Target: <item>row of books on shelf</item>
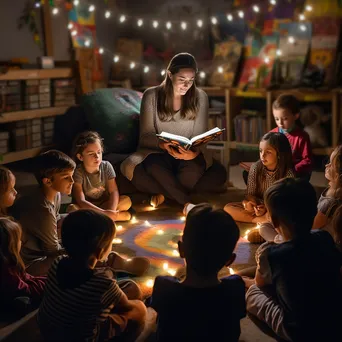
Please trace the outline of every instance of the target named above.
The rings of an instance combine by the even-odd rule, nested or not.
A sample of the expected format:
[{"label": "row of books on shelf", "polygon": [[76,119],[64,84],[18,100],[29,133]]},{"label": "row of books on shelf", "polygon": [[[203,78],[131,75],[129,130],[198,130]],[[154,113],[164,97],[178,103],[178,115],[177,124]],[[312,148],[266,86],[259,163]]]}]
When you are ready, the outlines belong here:
[{"label": "row of books on shelf", "polygon": [[[222,128],[226,128],[227,122],[226,123],[226,118],[224,114],[224,109],[218,108],[209,108],[209,116],[208,129],[210,130],[216,127]],[[220,135],[214,140],[221,141],[226,141],[227,139],[227,130],[224,130],[221,135]]]},{"label": "row of books on shelf", "polygon": [[53,106],[70,106],[75,104],[75,100],[76,88],[74,79],[32,79],[28,80],[16,80],[0,81],[0,113],[24,110],[30,110],[42,108],[47,108]]},{"label": "row of books on shelf", "polygon": [[0,153],[3,154],[10,152],[17,151],[49,145],[53,143],[54,128],[55,122],[55,117],[48,117],[46,118],[39,118],[31,120],[25,120],[1,125],[0,136]]},{"label": "row of books on shelf", "polygon": [[244,110],[234,118],[234,124],[235,138],[236,142],[248,143],[253,144],[257,144],[265,133],[266,131],[266,117],[255,111]]}]

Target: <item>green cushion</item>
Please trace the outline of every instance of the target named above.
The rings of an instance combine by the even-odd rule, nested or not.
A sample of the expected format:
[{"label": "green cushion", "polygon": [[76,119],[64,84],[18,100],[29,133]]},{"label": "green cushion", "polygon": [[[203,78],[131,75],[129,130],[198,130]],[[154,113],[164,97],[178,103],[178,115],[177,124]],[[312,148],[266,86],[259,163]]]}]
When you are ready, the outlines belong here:
[{"label": "green cushion", "polygon": [[85,111],[87,120],[89,124],[90,129],[98,132],[104,140],[105,150],[108,153],[131,153],[136,151],[139,137],[139,118],[142,93],[132,90],[121,88],[109,88],[107,89],[99,89],[87,94],[83,95],[81,100],[81,104]]}]

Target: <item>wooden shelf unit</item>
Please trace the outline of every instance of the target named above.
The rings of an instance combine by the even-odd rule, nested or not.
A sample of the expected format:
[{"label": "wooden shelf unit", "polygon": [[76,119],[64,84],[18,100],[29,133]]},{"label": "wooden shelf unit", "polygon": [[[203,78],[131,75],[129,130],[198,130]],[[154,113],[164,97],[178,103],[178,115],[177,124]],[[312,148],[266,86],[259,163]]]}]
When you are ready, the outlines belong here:
[{"label": "wooden shelf unit", "polygon": [[[73,72],[71,68],[55,68],[53,69],[21,69],[19,70],[13,69],[4,74],[0,74],[0,81],[40,79],[48,79],[73,78]],[[8,112],[0,113],[0,124],[47,117],[62,115],[65,113],[70,106],[63,106],[59,107],[52,107],[29,110],[24,110],[12,112]],[[50,145],[48,146],[42,146],[25,150],[13,151],[4,154],[0,154],[0,164],[5,164],[14,162],[34,157],[41,153],[43,151],[53,147]]]}]

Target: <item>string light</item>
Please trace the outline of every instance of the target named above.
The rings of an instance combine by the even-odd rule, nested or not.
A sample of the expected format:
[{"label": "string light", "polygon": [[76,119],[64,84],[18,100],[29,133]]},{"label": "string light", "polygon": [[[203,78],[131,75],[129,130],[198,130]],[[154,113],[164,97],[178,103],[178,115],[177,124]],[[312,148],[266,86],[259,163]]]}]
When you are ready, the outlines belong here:
[{"label": "string light", "polygon": [[138,19],[137,23],[138,27],[141,27],[143,24],[143,20],[142,19]]},{"label": "string light", "polygon": [[230,14],[227,15],[227,20],[230,21],[234,20],[233,19],[233,16]]},{"label": "string light", "polygon": [[171,22],[167,22],[166,25],[166,27],[168,30],[171,29],[172,25]]},{"label": "string light", "polygon": [[90,45],[90,40],[86,40],[84,43],[86,47],[89,47]]},{"label": "string light", "polygon": [[76,36],[77,34],[77,30],[73,30],[71,33],[72,36]]},{"label": "string light", "polygon": [[112,244],[122,244],[122,239],[118,238],[114,238],[112,241]]},{"label": "string light", "polygon": [[253,6],[253,11],[257,13],[260,11],[259,7],[256,5]]},{"label": "string light", "polygon": [[91,12],[95,11],[95,6],[94,5],[90,5],[88,9],[89,12]]},{"label": "string light", "polygon": [[282,54],[282,51],[278,49],[276,51],[276,55],[279,56],[283,55]]},{"label": "string light", "polygon": [[212,24],[215,25],[219,22],[218,21],[216,17],[212,17],[211,20]]},{"label": "string light", "polygon": [[59,13],[59,9],[55,7],[55,8],[52,9],[52,13],[53,15],[57,15]]},{"label": "string light", "polygon": [[115,64],[116,63],[119,61],[119,56],[115,55],[117,56],[114,56],[113,60]]},{"label": "string light", "polygon": [[299,20],[302,21],[304,21],[306,19],[304,14],[300,14],[299,16]]},{"label": "string light", "polygon": [[238,14],[238,15],[240,18],[244,18],[244,12],[243,11],[239,11]]},{"label": "string light", "polygon": [[272,5],[276,5],[276,0],[270,0],[270,4]]},{"label": "string light", "polygon": [[125,15],[121,15],[119,19],[120,23],[121,23],[125,22],[126,18],[126,16]]},{"label": "string light", "polygon": [[306,31],[307,29],[305,25],[300,25],[300,29],[303,31]]},{"label": "string light", "polygon": [[187,23],[185,22],[181,22],[181,28],[184,30],[186,30],[187,27]]},{"label": "string light", "polygon": [[201,71],[199,74],[200,78],[204,79],[206,75],[204,71]]},{"label": "string light", "polygon": [[265,57],[264,60],[264,61],[267,65],[270,61],[269,57]]},{"label": "string light", "polygon": [[107,10],[105,13],[105,17],[106,19],[110,18],[111,14],[111,12]]},{"label": "string light", "polygon": [[308,11],[311,12],[313,9],[314,8],[310,5],[308,5],[304,8]]},{"label": "string light", "polygon": [[146,287],[151,288],[154,286],[154,280],[152,279],[148,279],[145,283]]},{"label": "string light", "polygon": [[185,215],[184,217],[183,215],[180,219],[181,221],[185,221],[186,219]]},{"label": "string light", "polygon": [[203,25],[203,20],[199,19],[197,22],[197,26],[200,27],[204,26]]},{"label": "string light", "polygon": [[68,28],[70,31],[73,27],[73,24],[71,23],[68,24]]},{"label": "string light", "polygon": [[135,62],[131,62],[130,65],[130,69],[134,69],[136,65]]},{"label": "string light", "polygon": [[180,256],[179,252],[177,250],[173,250],[172,253],[173,256],[178,257]]},{"label": "string light", "polygon": [[149,71],[149,67],[147,66],[145,66],[143,71],[145,72],[143,73],[148,73]]},{"label": "string light", "polygon": [[36,8],[40,8],[40,3],[38,2],[36,2],[35,5]]},{"label": "string light", "polygon": [[123,230],[123,226],[122,225],[118,225],[116,228],[117,231],[122,231]]},{"label": "string light", "polygon": [[164,76],[165,74],[165,70],[164,68],[161,72],[161,76]]},{"label": "string light", "polygon": [[79,4],[79,0],[74,0],[73,2],[74,6],[78,6]]},{"label": "string light", "polygon": [[224,69],[223,71],[223,67],[219,66],[217,69],[217,70],[219,73],[223,73]]},{"label": "string light", "polygon": [[289,36],[288,38],[288,42],[292,44],[294,44],[295,40],[293,36]]},{"label": "string light", "polygon": [[154,20],[152,25],[153,25],[154,28],[157,28],[159,26],[159,22],[155,20]]},{"label": "string light", "polygon": [[103,54],[104,53],[104,49],[102,48],[100,48],[99,51],[100,54]]}]

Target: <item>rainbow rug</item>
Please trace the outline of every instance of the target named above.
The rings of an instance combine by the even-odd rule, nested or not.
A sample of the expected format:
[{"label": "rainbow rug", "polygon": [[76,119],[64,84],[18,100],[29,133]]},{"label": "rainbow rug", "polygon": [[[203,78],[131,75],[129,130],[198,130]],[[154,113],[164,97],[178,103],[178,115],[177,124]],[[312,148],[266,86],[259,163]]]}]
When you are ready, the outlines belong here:
[{"label": "rainbow rug", "polygon": [[[177,243],[181,237],[184,227],[184,221],[180,219],[158,220],[133,220],[130,222],[117,225],[117,238],[113,247],[114,250],[127,257],[140,256],[148,257],[151,263],[151,266],[146,276],[135,279],[141,285],[148,288],[152,286],[154,277],[158,275],[174,275],[179,273],[184,265],[184,261],[179,256]],[[240,237],[235,252],[237,256],[232,268],[235,269],[241,269],[255,264],[254,258],[255,246],[250,244],[246,239]],[[242,232],[248,227],[240,227]],[[148,291],[145,287],[144,292]]]}]

